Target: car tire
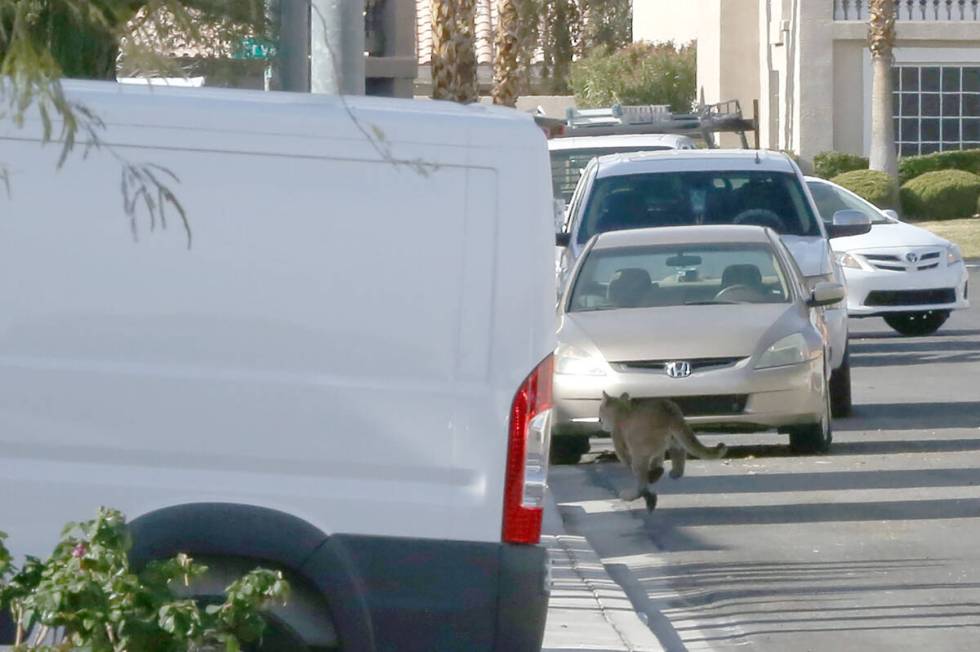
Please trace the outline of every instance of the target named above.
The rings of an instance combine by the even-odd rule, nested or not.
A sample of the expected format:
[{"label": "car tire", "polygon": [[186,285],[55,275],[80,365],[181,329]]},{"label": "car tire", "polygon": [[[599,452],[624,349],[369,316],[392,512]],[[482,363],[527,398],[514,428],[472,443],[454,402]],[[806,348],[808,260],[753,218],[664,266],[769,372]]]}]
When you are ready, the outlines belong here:
[{"label": "car tire", "polygon": [[843,361],[840,367],[832,373],[830,384],[830,395],[832,416],[838,418],[850,416],[853,407],[852,396],[851,371],[849,357],[849,349],[845,348]]},{"label": "car tire", "polygon": [[[260,640],[243,644],[241,649],[246,652],[340,652],[340,647],[324,596],[295,573],[284,571],[284,575],[289,584],[289,599],[285,605],[275,605],[262,614],[267,624]],[[203,604],[218,604],[224,601],[224,588],[256,567],[273,567],[260,561],[231,557],[195,557],[194,561],[208,567],[203,576],[192,579],[188,586],[175,587],[175,593],[180,597],[193,599]]]},{"label": "car tire", "polygon": [[801,454],[828,453],[831,447],[833,437],[831,407],[829,382],[825,394],[825,408],[823,417],[817,422],[793,427],[786,429],[790,438],[790,448],[794,453]]},{"label": "car tire", "polygon": [[884,316],[884,320],[892,329],[905,336],[925,336],[933,334],[946,322],[950,315],[950,311],[927,311],[925,312],[889,314]]},{"label": "car tire", "polygon": [[566,435],[562,436],[553,436],[551,441],[550,456],[550,463],[558,465],[572,465],[577,464],[585,453],[589,452],[590,448],[590,442],[588,436],[581,436]]}]

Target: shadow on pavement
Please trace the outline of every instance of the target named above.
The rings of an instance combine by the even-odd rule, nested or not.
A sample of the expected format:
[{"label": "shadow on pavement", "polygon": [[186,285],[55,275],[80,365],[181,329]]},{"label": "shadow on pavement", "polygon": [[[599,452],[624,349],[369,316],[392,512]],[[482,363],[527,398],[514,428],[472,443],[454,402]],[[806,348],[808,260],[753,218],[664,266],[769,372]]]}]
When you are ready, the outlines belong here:
[{"label": "shadow on pavement", "polygon": [[973,486],[980,486],[980,467],[938,469],[851,471],[810,473],[804,472],[754,474],[750,476],[742,475],[712,475],[687,477],[679,483],[662,483],[657,486],[663,494],[728,494],[782,492],[835,491],[874,489],[904,489]]},{"label": "shadow on pavement", "polygon": [[862,332],[851,332],[850,337],[850,341],[852,346],[863,340],[871,340],[880,339],[909,341],[913,342],[927,340],[940,340],[946,337],[967,337],[980,335],[980,330],[976,329],[971,329],[941,328],[938,332],[930,336],[916,337],[903,336],[894,331],[889,330]]},{"label": "shadow on pavement", "polygon": [[872,455],[918,453],[967,452],[980,451],[980,439],[931,439],[846,442],[834,443],[831,455],[835,456],[848,455]]},{"label": "shadow on pavement", "polygon": [[760,525],[771,524],[897,521],[947,519],[974,519],[980,517],[980,499],[934,499],[929,500],[872,501],[862,502],[837,502],[829,504],[799,504],[736,506],[703,506],[688,508],[659,507],[649,519],[653,527],[673,527],[727,525]]},{"label": "shadow on pavement", "polygon": [[973,429],[980,428],[980,402],[927,402],[925,403],[879,403],[854,405],[854,416],[847,419],[833,421],[835,431],[899,430],[919,430],[930,431],[949,428],[964,428]]},{"label": "shadow on pavement", "polygon": [[[669,618],[679,622],[674,628],[685,644],[801,632],[947,628],[959,626],[980,626],[980,603],[970,599],[980,587],[980,583],[910,583],[899,574],[912,569],[942,566],[945,560],[914,558],[859,561],[693,563],[665,566],[637,574],[637,581],[652,595],[676,592],[683,598],[670,609]],[[899,604],[867,604],[862,595],[879,596],[901,591],[904,596],[910,591],[937,589],[948,592],[949,601],[917,603],[906,600]],[[864,579],[860,584],[848,584],[856,575]],[[962,599],[955,592],[960,590],[973,591]],[[687,625],[683,621],[695,620],[698,625]],[[949,619],[973,621],[951,623]],[[937,618],[948,621],[939,625]],[[755,629],[775,625],[770,629]]]},{"label": "shadow on pavement", "polygon": [[937,337],[927,339],[907,338],[881,338],[877,341],[865,342],[856,341],[849,344],[852,367],[874,367],[905,366],[926,364],[967,363],[980,361],[980,341]]}]

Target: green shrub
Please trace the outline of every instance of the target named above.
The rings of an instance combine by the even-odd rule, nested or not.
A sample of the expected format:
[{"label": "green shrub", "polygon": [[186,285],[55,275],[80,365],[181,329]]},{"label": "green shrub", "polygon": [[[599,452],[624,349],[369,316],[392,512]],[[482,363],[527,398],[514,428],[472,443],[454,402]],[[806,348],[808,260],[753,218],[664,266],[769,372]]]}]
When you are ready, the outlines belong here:
[{"label": "green shrub", "polygon": [[900,181],[903,184],[928,172],[944,170],[960,170],[980,175],[980,149],[950,151],[920,156],[904,157],[900,159],[898,164]]},{"label": "green shrub", "polygon": [[672,42],[660,43],[637,42],[611,53],[598,49],[573,64],[569,81],[579,107],[608,107],[614,104],[633,105],[670,105],[672,112],[690,112],[695,99],[697,66],[695,46],[689,45],[675,46]]},{"label": "green shrub", "polygon": [[831,179],[832,182],[852,191],[880,208],[894,208],[896,204],[897,189],[886,173],[872,170],[853,170],[836,176]]},{"label": "green shrub", "polygon": [[923,174],[905,183],[901,189],[901,200],[904,213],[910,218],[952,219],[972,216],[976,212],[980,195],[980,176],[961,170],[942,170]]},{"label": "green shrub", "polygon": [[289,588],[281,572],[257,569],[244,575],[226,588],[223,602],[207,606],[179,597],[174,589],[207,570],[182,553],[170,560],[152,562],[139,572],[130,566],[129,555],[131,540],[122,513],[102,507],[94,520],[66,526],[59,543],[46,561],[28,556],[19,569],[3,544],[4,534],[0,532],[0,612],[9,612],[17,631],[14,650],[21,652],[52,652],[56,650],[85,650],[89,652],[110,652],[121,651],[188,652],[200,650],[240,650],[242,642],[257,641],[262,635],[265,624],[260,612],[269,605],[285,602]]},{"label": "green shrub", "polygon": [[860,156],[832,151],[818,153],[814,158],[814,174],[825,179],[831,179],[847,172],[858,170],[864,170],[868,169],[869,163],[868,159]]}]

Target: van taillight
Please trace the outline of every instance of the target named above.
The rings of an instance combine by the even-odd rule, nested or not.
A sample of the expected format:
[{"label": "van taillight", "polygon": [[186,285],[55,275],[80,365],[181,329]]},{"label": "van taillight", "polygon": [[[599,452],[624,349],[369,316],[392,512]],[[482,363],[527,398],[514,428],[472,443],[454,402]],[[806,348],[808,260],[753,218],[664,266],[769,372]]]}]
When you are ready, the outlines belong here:
[{"label": "van taillight", "polygon": [[505,483],[502,540],[507,543],[537,544],[540,539],[547,477],[552,405],[553,356],[549,355],[535,368],[518,389],[512,403],[509,426],[509,440]]}]

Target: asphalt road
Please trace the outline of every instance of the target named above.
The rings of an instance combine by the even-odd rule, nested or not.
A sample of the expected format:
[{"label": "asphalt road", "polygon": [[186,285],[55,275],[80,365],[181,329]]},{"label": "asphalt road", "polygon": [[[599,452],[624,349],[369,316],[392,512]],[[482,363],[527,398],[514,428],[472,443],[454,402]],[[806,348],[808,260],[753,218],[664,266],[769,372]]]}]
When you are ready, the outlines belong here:
[{"label": "asphalt road", "polygon": [[[835,421],[835,442],[830,455],[791,457],[784,438],[775,434],[702,436],[708,445],[722,439],[735,447],[729,459],[719,462],[689,462],[685,479],[660,481],[660,503],[653,515],[617,500],[614,493],[628,482],[626,471],[618,463],[601,460],[552,469],[551,484],[569,530],[585,536],[667,650],[740,649],[771,651],[980,650],[980,308],[954,314],[935,337],[899,338],[879,319],[852,321],[851,349],[856,410],[853,418]],[[973,269],[970,288],[980,287],[980,270]],[[609,450],[601,441],[594,449]]]}]

